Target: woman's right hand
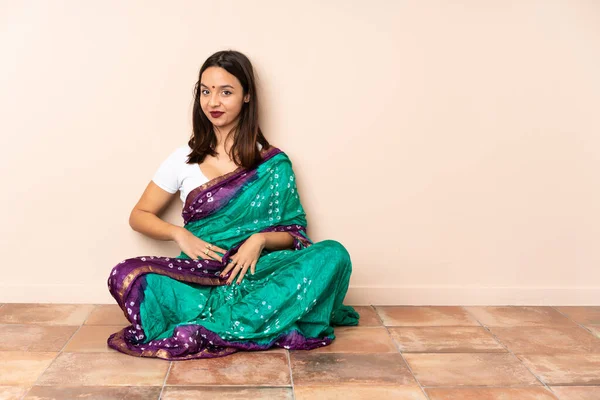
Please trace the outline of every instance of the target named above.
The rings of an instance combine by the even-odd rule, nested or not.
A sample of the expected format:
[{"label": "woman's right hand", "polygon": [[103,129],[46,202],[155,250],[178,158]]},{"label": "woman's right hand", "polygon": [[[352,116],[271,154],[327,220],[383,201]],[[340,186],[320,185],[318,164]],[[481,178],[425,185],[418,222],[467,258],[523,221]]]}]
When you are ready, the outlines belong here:
[{"label": "woman's right hand", "polygon": [[222,257],[216,252],[226,253],[227,250],[225,250],[217,246],[213,245],[206,255],[205,252],[208,246],[211,244],[197,237],[185,228],[181,228],[174,236],[174,240],[178,245],[182,251],[192,259],[194,260],[199,258],[204,259],[210,259],[222,261]]}]

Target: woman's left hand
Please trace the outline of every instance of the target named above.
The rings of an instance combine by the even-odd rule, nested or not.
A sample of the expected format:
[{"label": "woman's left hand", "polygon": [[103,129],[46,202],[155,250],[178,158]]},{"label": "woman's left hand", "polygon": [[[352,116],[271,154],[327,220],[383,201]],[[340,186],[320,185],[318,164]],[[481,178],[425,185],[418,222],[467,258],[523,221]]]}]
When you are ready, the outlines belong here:
[{"label": "woman's left hand", "polygon": [[234,256],[230,257],[231,260],[227,267],[223,270],[219,276],[223,277],[231,270],[231,275],[225,284],[229,285],[239,273],[239,276],[236,283],[239,285],[249,268],[251,268],[251,273],[255,274],[255,268],[261,253],[265,245],[265,239],[259,232],[249,237],[240,247]]}]

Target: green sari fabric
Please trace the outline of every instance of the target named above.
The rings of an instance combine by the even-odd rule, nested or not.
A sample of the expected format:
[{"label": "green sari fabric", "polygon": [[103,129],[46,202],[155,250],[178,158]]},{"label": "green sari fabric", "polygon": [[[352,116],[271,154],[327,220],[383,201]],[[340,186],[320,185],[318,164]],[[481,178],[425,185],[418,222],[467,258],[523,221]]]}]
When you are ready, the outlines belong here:
[{"label": "green sari fabric", "polygon": [[[262,162],[252,170],[242,168],[215,179],[193,190],[186,199],[182,213],[185,228],[201,239],[227,250],[222,260],[193,260],[182,251],[176,258],[151,256],[137,257],[122,261],[113,268],[108,282],[109,290],[122,308],[131,325],[110,336],[107,342],[111,348],[132,355],[162,358],[172,360],[223,356],[241,350],[263,350],[273,347],[293,349],[309,349],[329,345],[335,338],[333,325],[358,325],[359,315],[352,307],[343,304],[352,271],[351,255],[339,241],[329,240],[314,243],[306,233],[306,216],[300,200],[291,161],[282,150],[273,147],[261,151]],[[230,274],[218,277],[232,256],[249,237],[260,232],[288,232],[293,238],[293,247],[285,250],[263,250],[252,275],[249,269],[240,284],[225,285]]]}]

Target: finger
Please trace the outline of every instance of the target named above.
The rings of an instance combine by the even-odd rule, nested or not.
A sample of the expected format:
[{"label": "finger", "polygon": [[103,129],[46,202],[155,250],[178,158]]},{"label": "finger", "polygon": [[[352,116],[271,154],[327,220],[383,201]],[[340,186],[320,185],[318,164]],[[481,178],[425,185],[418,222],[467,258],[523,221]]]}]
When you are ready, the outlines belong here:
[{"label": "finger", "polygon": [[201,249],[198,249],[198,253],[200,253],[203,260],[216,260],[218,257],[219,261],[221,261],[221,257],[211,250],[206,251],[208,250],[205,248]]},{"label": "finger", "polygon": [[[234,277],[236,272],[239,267],[237,264],[232,264],[234,263],[230,264],[228,273],[230,273],[230,275],[229,279],[231,280],[232,277]],[[224,275],[226,275],[225,273]]]},{"label": "finger", "polygon": [[253,275],[255,274],[255,270],[256,264],[258,262],[253,262],[251,266],[251,274]]},{"label": "finger", "polygon": [[236,283],[239,285],[241,282],[247,271],[249,267],[249,265],[246,265],[241,271],[239,275],[238,279]]},{"label": "finger", "polygon": [[223,254],[227,252],[228,251],[217,246],[215,246],[213,245],[211,249],[212,250],[217,251],[215,252],[223,253]]},{"label": "finger", "polygon": [[208,252],[208,256],[209,256],[213,259],[220,261],[222,261],[222,257],[215,252],[216,251],[210,250]]},{"label": "finger", "polygon": [[205,248],[206,247],[210,246],[210,249],[211,251],[223,253],[223,254],[227,252],[227,250],[225,250],[213,244],[208,243],[206,242]]},{"label": "finger", "polygon": [[232,283],[232,282],[235,278],[235,277],[238,273],[241,268],[239,265],[236,265],[236,266],[233,270],[231,275],[227,282],[228,285]]},{"label": "finger", "polygon": [[237,284],[239,285],[242,277],[246,272],[247,266],[243,265],[244,266],[240,266],[240,268],[235,271],[235,274],[237,277],[238,278],[235,277],[231,280],[235,280],[237,279]]},{"label": "finger", "polygon": [[220,276],[223,276],[227,274],[235,265],[235,261],[232,260],[225,269],[221,272]]}]

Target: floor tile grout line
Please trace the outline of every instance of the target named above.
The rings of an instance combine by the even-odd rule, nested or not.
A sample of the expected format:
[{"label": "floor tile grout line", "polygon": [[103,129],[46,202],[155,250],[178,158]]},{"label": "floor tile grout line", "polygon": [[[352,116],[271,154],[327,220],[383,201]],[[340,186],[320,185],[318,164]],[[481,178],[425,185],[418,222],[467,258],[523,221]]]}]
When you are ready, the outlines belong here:
[{"label": "floor tile grout line", "polygon": [[[93,312],[97,308],[97,304],[91,304],[94,306],[90,311],[78,328],[69,338],[62,347],[58,353],[54,358],[37,378],[36,380],[21,398],[21,400],[25,398],[34,386],[38,383],[40,379],[46,372],[54,363],[58,357],[62,354],[65,347],[70,343],[73,338],[79,331],[88,319]],[[41,304],[39,303],[30,303],[33,304]],[[57,304],[63,304],[62,302]],[[90,303],[85,303],[88,304]],[[72,326],[74,325],[69,325]]]},{"label": "floor tile grout line", "polygon": [[[447,385],[443,385],[441,386],[424,386],[425,388],[438,389],[463,389],[494,388],[498,389],[515,388],[523,389],[537,388],[541,388],[541,385],[463,385],[459,386]],[[565,386],[578,386],[576,385],[562,385]],[[587,385],[595,387],[597,385]]]},{"label": "floor tile grout line", "polygon": [[159,395],[158,400],[161,400],[163,395],[163,392],[166,386],[166,382],[170,373],[173,363],[173,361],[169,361],[169,367],[165,376],[161,390]]},{"label": "floor tile grout line", "polygon": [[574,323],[578,326],[585,330],[594,336],[598,338],[595,333],[590,330],[587,326],[582,323],[580,323],[574,319],[570,317],[566,314],[562,312],[556,308],[558,306],[549,306],[552,308],[560,314],[564,316],[566,318]]},{"label": "floor tile grout line", "polygon": [[292,390],[292,400],[295,400],[295,389],[293,381],[293,375],[291,363],[291,356],[289,350],[286,349],[287,360],[288,362],[288,367],[290,375],[290,382]]},{"label": "floor tile grout line", "polygon": [[379,320],[381,324],[381,326],[386,326],[383,320],[383,319],[380,314],[379,314],[375,305],[371,305],[372,308]]},{"label": "floor tile grout line", "polygon": [[[199,388],[203,389],[208,388],[217,388],[238,389],[242,389],[246,388],[253,389],[291,389],[290,385],[259,384],[248,383],[238,384],[239,385],[231,384],[223,384],[223,385],[215,383],[198,384],[194,383],[180,383],[182,384],[169,385],[170,388],[180,388],[184,387],[193,388]],[[148,387],[155,387],[150,385],[127,385],[125,386]],[[181,361],[186,361],[184,360],[176,360],[172,362]]]},{"label": "floor tile grout line", "polygon": [[517,359],[520,364],[524,367],[545,387],[558,399],[558,398],[547,384],[536,374],[516,355],[491,331],[488,326],[484,325],[478,318],[468,310],[466,306],[460,306],[464,311],[478,322],[486,331],[490,333],[495,340],[511,354],[515,358]]},{"label": "floor tile grout line", "polygon": [[391,335],[387,325],[383,324],[383,320],[377,311],[376,307],[373,305],[371,305],[376,314],[386,331],[390,339],[394,345],[400,355],[408,370],[411,375],[415,381],[418,385],[427,400],[430,399],[427,393],[422,385],[415,375],[412,369],[407,361],[404,356],[398,345]]},{"label": "floor tile grout line", "polygon": [[422,384],[420,382],[414,373],[408,362],[392,337],[387,326],[384,326],[388,334],[388,335],[393,342],[397,349],[397,350],[405,364],[408,370],[413,378],[417,383],[422,392],[427,400],[429,400],[430,399]]}]

